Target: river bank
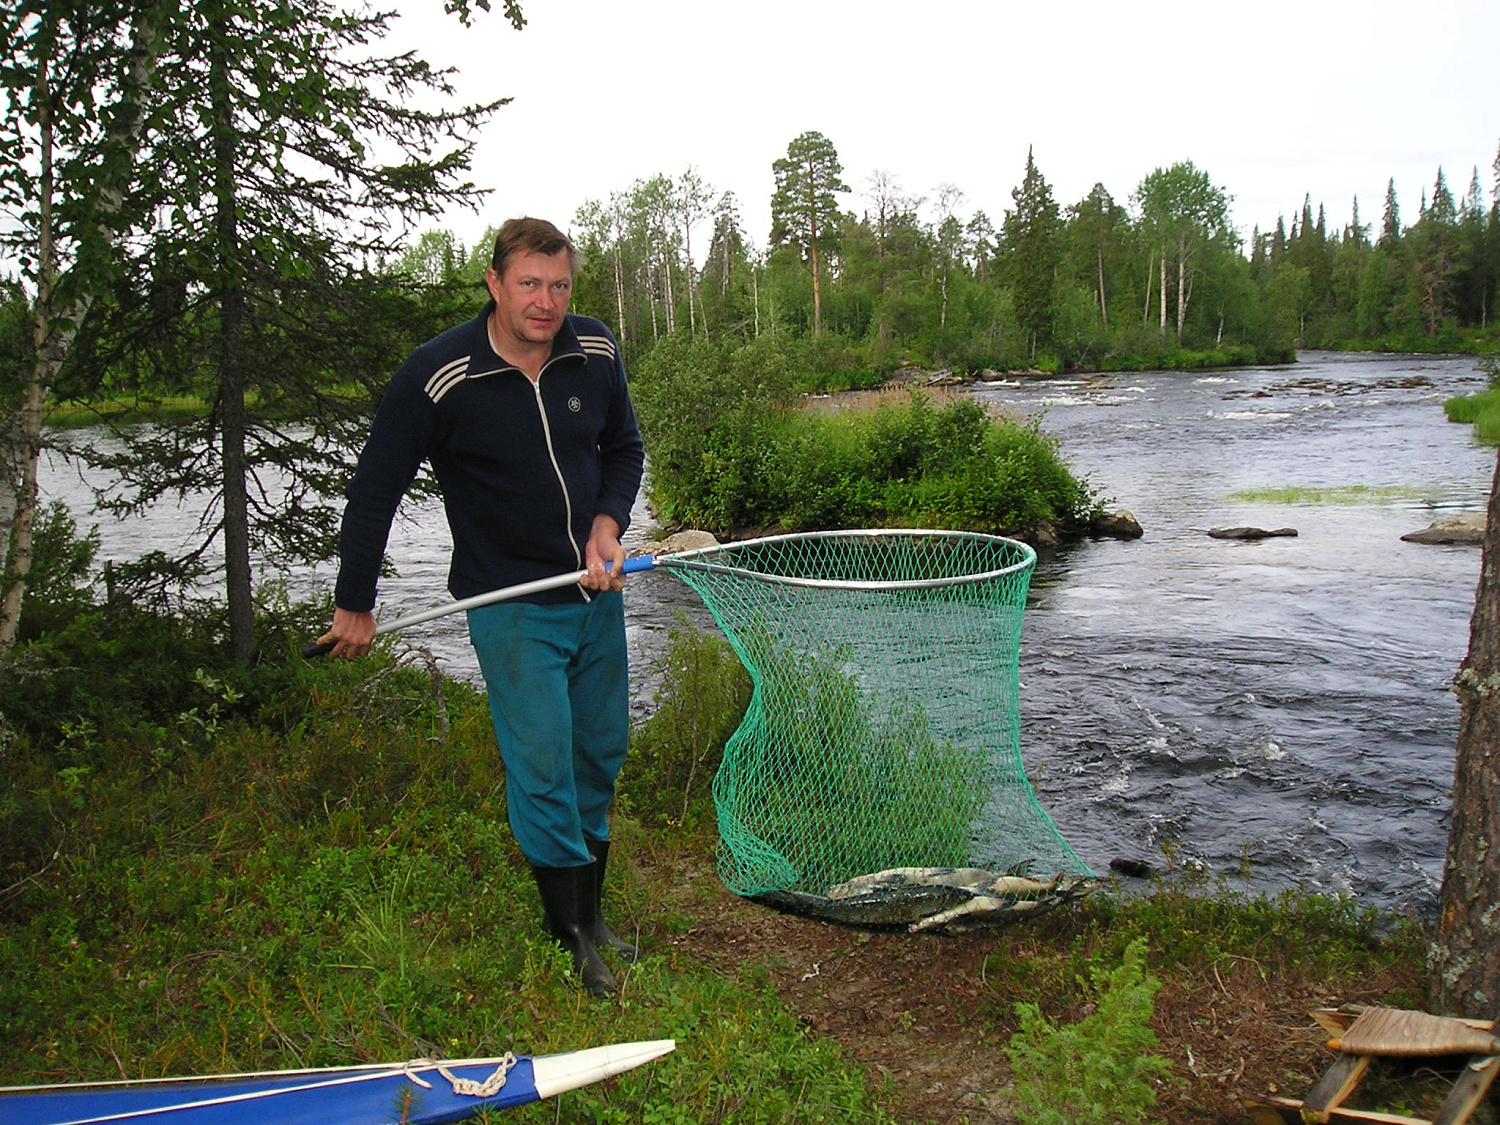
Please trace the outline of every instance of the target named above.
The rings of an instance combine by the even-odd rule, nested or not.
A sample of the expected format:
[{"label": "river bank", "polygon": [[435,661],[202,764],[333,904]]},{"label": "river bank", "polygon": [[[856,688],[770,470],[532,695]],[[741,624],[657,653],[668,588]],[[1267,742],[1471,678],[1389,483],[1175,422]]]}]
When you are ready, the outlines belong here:
[{"label": "river bank", "polygon": [[[545,939],[526,866],[509,834],[483,697],[461,684],[434,682],[420,665],[304,663],[293,654],[246,677],[191,667],[202,657],[138,620],[118,632],[107,620],[34,657],[27,683],[5,682],[0,708],[15,724],[0,785],[0,1069],[14,1082],[249,1070],[404,1058],[564,1050],[605,1041],[674,1037],[680,1044],[670,1063],[517,1117],[519,1121],[749,1120],[1004,1124],[1017,1120],[1007,1046],[1023,1001],[1064,1025],[1086,1018],[1098,999],[1085,983],[1092,967],[1112,967],[1133,938],[1146,939],[1148,971],[1163,982],[1150,1023],[1167,1066],[1151,1119],[1165,1125],[1231,1120],[1239,1096],[1304,1089],[1324,1060],[1304,1009],[1352,1000],[1407,1002],[1420,991],[1420,935],[1342,902],[1297,894],[1264,901],[1179,867],[1141,896],[1109,890],[1020,925],[954,937],[856,931],[774,913],[728,894],[716,878],[707,794],[698,791],[686,825],[615,818],[608,908],[613,926],[647,951],[639,965],[616,965],[624,991],[602,1004],[577,991],[561,953]],[[57,723],[72,682],[87,686],[96,709]],[[621,780],[654,792],[668,775],[648,771]]]}]

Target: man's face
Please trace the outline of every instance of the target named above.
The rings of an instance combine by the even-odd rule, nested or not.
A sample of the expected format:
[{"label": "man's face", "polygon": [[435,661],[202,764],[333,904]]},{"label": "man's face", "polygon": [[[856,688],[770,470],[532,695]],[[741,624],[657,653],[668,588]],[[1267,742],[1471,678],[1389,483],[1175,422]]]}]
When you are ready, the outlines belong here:
[{"label": "man's face", "polygon": [[530,252],[512,256],[501,275],[490,269],[486,271],[486,285],[496,304],[494,319],[498,343],[502,348],[511,343],[533,344],[549,344],[562,326],[571,295],[572,273],[569,253],[565,250],[551,255]]}]

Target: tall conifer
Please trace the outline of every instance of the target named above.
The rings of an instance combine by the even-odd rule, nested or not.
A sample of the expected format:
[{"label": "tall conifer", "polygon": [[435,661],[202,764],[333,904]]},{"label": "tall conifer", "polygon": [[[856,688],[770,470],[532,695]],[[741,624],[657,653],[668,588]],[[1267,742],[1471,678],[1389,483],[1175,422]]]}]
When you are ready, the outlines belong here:
[{"label": "tall conifer", "polygon": [[1029,146],[1024,179],[1012,192],[1014,207],[1007,211],[1002,230],[1002,237],[1006,250],[1006,276],[1013,291],[1017,319],[1029,338],[1032,355],[1050,352],[1055,345],[1057,310],[1056,276],[1060,253],[1060,214],[1049,185],[1036,166],[1033,149]]}]

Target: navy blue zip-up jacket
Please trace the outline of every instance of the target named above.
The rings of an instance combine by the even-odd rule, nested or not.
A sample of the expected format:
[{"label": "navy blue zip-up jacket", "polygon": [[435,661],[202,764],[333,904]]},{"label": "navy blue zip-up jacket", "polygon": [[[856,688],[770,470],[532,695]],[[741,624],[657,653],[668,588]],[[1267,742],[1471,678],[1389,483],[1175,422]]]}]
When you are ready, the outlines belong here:
[{"label": "navy blue zip-up jacket", "polygon": [[[490,301],[475,319],[446,331],[413,352],[396,373],[377,410],[370,435],[348,488],[340,540],[341,566],[335,589],[336,606],[359,613],[373,609],[380,567],[395,510],[425,459],[440,485],[453,541],[448,590],[456,599],[584,568],[584,549],[597,513],[611,516],[625,531],[643,471],[643,447],[628,394],[625,369],[613,336],[600,320],[568,314],[536,383],[495,354],[487,334]],[[577,603],[589,597],[580,587],[571,586],[523,598],[539,604]]]}]

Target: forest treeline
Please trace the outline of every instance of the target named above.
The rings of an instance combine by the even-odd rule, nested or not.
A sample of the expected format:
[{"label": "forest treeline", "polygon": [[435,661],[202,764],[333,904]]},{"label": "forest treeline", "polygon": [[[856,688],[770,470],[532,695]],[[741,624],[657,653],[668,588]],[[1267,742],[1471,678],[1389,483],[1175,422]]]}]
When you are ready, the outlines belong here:
[{"label": "forest treeline", "polygon": [[[961,187],[945,183],[927,197],[907,192],[889,172],[871,172],[858,192],[850,187],[833,144],[818,132],[796,137],[773,166],[772,230],[760,243],[747,228],[734,193],[717,191],[695,170],[643,179],[579,208],[570,228],[586,255],[573,306],[608,321],[637,360],[673,332],[714,340],[779,336],[803,343],[800,353],[814,386],[883,376],[901,365],[977,369],[1124,369],[1288,360],[1296,347],[1455,352],[1479,347],[1494,318],[1500,278],[1500,155],[1488,204],[1476,164],[1465,194],[1456,197],[1441,167],[1407,224],[1392,179],[1375,223],[1363,221],[1357,197],[1342,223],[1305,195],[1300,210],[1244,241],[1231,220],[1232,194],[1190,161],[1157,169],[1119,200],[1100,182],[1080,201],[1062,205],[1029,152],[1011,207],[995,221],[982,210],[966,211]],[[487,246],[463,248],[450,233],[425,234],[397,265],[428,281],[482,273]]]}]

